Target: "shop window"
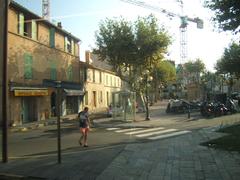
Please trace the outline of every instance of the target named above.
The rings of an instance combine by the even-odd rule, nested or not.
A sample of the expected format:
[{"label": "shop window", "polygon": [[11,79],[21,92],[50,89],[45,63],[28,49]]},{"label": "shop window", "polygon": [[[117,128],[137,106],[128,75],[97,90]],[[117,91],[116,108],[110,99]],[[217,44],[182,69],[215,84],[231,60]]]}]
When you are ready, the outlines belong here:
[{"label": "shop window", "polygon": [[32,55],[25,53],[24,56],[24,78],[27,79],[32,79],[32,66],[33,60]]}]

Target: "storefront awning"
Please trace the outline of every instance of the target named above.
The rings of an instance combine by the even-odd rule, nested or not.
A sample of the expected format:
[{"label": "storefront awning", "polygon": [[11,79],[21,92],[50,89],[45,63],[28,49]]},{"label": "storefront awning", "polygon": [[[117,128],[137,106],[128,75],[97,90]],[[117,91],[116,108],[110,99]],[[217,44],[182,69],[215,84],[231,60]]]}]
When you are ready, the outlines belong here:
[{"label": "storefront awning", "polygon": [[65,92],[67,96],[83,96],[84,95],[84,91],[78,90],[68,89],[64,89],[64,93]]},{"label": "storefront awning", "polygon": [[49,95],[48,90],[49,89],[37,89],[33,88],[35,89],[14,89],[13,92],[14,90],[14,95],[17,96],[47,96]]}]

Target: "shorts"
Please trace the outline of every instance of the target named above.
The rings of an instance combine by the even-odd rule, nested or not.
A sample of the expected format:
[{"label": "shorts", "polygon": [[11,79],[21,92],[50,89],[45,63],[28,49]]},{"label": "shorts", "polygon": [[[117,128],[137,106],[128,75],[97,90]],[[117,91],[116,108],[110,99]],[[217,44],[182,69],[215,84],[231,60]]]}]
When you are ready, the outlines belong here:
[{"label": "shorts", "polygon": [[89,131],[89,127],[80,127],[80,131],[85,134],[86,133]]}]

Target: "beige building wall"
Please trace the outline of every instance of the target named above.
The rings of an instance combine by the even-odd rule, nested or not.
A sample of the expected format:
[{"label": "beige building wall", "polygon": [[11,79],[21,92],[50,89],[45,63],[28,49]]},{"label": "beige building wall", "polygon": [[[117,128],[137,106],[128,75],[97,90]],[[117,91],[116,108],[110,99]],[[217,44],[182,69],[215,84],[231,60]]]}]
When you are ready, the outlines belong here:
[{"label": "beige building wall", "polygon": [[[9,17],[8,48],[8,75],[9,83],[19,84],[31,87],[42,85],[44,79],[70,82],[75,83],[80,83],[79,70],[79,49],[77,39],[72,38],[69,34],[61,32],[61,30],[47,22],[37,21],[37,37],[35,40],[32,38],[24,35],[20,35],[18,31],[18,22],[19,10],[15,10],[13,5],[9,10]],[[36,110],[36,121],[44,120],[50,117],[51,113],[51,97],[52,89],[49,87],[47,96],[21,97],[15,96],[13,91],[10,90],[9,95],[9,107],[10,124],[21,124],[22,114],[24,101],[30,99],[34,102],[34,110]],[[31,67],[32,77],[27,79],[24,75],[26,68],[25,56],[31,57],[32,61]],[[66,52],[65,43],[65,36],[70,36],[72,39],[74,49],[73,53]],[[55,27],[55,47],[50,47],[50,28]],[[56,78],[53,79],[51,75],[53,66],[56,71]]]},{"label": "beige building wall", "polygon": [[108,107],[112,102],[112,93],[121,90],[121,79],[112,72],[103,70],[102,69],[88,68],[87,73],[86,91],[84,101],[85,106],[88,106],[92,112],[106,112]]}]

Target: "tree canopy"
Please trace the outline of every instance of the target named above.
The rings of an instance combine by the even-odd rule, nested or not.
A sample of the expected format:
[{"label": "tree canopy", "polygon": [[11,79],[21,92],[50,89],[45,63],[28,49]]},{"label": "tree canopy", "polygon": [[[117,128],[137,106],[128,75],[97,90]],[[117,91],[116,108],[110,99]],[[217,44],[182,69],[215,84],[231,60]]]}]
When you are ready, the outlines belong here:
[{"label": "tree canopy", "polygon": [[124,80],[128,82],[130,85],[136,82],[136,78],[141,77],[144,69],[148,69],[150,71],[155,61],[158,61],[162,59],[164,53],[166,53],[167,49],[171,42],[170,37],[164,27],[159,27],[157,19],[152,15],[147,16],[149,17],[139,17],[134,23],[126,20],[122,18],[118,19],[106,19],[100,23],[99,30],[96,34],[96,48],[94,49],[94,53],[98,54],[101,60],[106,60],[113,66],[113,70]]},{"label": "tree canopy", "polygon": [[235,43],[233,43],[227,48],[225,48],[223,56],[217,62],[215,68],[219,74],[220,73],[225,74],[229,73],[232,75],[236,75],[234,76],[240,77],[240,48],[239,44]]},{"label": "tree canopy", "polygon": [[229,31],[228,30],[233,32],[238,33],[240,32],[240,5],[239,0],[205,0],[205,6],[209,8],[215,12],[215,17],[214,15],[213,20],[217,23],[219,28],[225,31]]}]

